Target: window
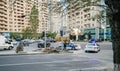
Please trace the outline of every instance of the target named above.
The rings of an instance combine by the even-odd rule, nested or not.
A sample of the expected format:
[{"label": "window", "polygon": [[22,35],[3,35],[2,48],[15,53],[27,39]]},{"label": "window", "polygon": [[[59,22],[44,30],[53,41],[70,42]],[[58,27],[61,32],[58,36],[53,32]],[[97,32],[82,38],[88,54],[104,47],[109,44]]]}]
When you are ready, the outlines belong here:
[{"label": "window", "polygon": [[81,13],[82,15],[82,12]]},{"label": "window", "polygon": [[76,15],[79,15],[79,12],[77,12]]},{"label": "window", "polygon": [[80,18],[83,19],[83,17]]}]

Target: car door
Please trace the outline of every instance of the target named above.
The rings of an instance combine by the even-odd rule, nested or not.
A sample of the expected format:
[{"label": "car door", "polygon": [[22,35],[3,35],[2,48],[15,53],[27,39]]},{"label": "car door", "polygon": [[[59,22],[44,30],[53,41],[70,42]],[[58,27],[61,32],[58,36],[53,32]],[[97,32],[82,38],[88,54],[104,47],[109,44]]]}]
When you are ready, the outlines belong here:
[{"label": "car door", "polygon": [[4,43],[0,44],[0,49],[8,49],[8,45],[9,44]]}]

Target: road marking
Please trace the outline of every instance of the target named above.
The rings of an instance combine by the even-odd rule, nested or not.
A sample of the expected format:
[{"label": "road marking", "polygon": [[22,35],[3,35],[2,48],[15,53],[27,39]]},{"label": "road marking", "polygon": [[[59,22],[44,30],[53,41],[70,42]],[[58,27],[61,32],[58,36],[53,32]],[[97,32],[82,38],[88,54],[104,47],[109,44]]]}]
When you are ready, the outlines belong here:
[{"label": "road marking", "polygon": [[46,62],[36,62],[26,63],[22,63],[10,64],[4,64],[0,65],[0,67],[7,66],[14,66],[27,65],[37,64],[41,64],[54,63],[61,63],[74,61],[81,61],[79,60],[64,60],[60,61],[56,61]]}]

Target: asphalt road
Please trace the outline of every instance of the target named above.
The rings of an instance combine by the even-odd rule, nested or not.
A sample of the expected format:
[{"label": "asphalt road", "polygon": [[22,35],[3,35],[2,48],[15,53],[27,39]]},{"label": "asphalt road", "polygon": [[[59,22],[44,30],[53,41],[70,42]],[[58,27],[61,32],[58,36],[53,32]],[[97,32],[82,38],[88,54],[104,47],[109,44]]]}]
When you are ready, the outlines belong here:
[{"label": "asphalt road", "polygon": [[[103,69],[108,67],[110,69],[112,66],[112,57],[113,59],[112,55],[113,57],[112,50],[112,44],[110,43],[100,43],[101,49],[102,50],[98,53],[85,53],[84,50],[83,51],[84,47],[84,45],[87,43],[78,43],[81,44],[82,48],[78,53],[76,50],[76,53],[71,53],[55,54],[46,54],[30,55],[26,55],[10,56],[0,56],[0,71],[75,71],[80,70],[78,71],[82,70],[84,71],[84,69],[88,69],[88,71],[90,71],[90,69],[98,69],[103,68]],[[33,46],[35,45],[30,45]]]},{"label": "asphalt road", "polygon": [[62,54],[64,55],[58,54],[49,54],[45,55],[34,55],[18,56],[11,56],[7,57],[9,56],[0,57],[0,70],[3,71],[68,71],[77,69],[81,70],[79,69],[90,68],[94,68],[105,67],[105,64],[102,62],[96,59],[93,59],[85,57],[81,57],[69,54]]}]

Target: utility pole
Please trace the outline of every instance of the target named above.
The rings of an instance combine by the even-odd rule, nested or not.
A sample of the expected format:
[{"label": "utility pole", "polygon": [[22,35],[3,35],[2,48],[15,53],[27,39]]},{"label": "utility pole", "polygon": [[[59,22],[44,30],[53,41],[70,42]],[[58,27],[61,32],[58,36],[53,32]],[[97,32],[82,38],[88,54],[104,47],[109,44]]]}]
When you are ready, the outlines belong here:
[{"label": "utility pole", "polygon": [[46,27],[45,18],[43,14],[41,15],[43,15],[44,27],[44,35],[45,41],[44,46],[46,49]]},{"label": "utility pole", "polygon": [[[63,42],[64,44],[63,37],[63,12],[65,11],[61,12],[61,21],[60,34],[61,36],[62,46],[64,49]],[[61,11],[63,10],[63,0],[61,0],[61,4],[62,6]]]}]

